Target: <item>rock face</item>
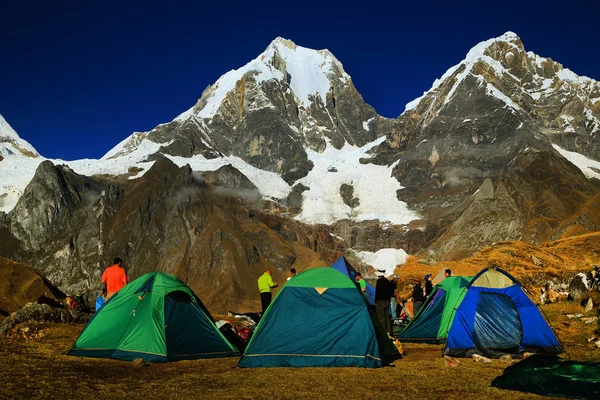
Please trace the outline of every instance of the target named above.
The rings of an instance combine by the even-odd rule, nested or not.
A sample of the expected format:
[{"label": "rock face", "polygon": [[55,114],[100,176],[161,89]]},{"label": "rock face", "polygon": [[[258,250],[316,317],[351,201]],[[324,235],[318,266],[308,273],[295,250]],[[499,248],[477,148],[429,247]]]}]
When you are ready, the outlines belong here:
[{"label": "rock face", "polygon": [[600,84],[563,68],[560,64],[526,51],[520,39],[511,32],[475,46],[461,63],[450,69],[420,98],[410,103],[396,121],[381,117],[360,96],[339,61],[328,50],[310,50],[278,37],[257,59],[225,75],[206,89],[194,106],[171,121],[148,132],[136,132],[107,153],[102,160],[77,160],[62,166],[44,159],[0,117],[0,254],[29,263],[66,293],[84,291],[93,299],[100,288],[100,274],[116,255],[123,258],[131,279],[154,270],[175,274],[187,283],[211,309],[223,311],[241,304],[257,310],[256,279],[267,268],[272,270],[276,281],[283,282],[284,270],[331,263],[346,248],[374,252],[383,248],[403,249],[412,254],[426,248],[432,260],[461,258],[495,241],[522,239],[534,243],[600,229],[600,170],[598,133],[600,129]]},{"label": "rock face", "polygon": [[197,103],[170,123],[160,125],[150,132],[136,133],[108,153],[104,158],[114,158],[135,152],[145,140],[160,144],[155,153],[186,157],[201,155],[207,158],[215,158],[222,154],[237,156],[256,167],[278,173],[290,184],[303,177],[312,169],[312,163],[307,159],[306,149],[323,152],[328,142],[338,150],[346,143],[356,146],[362,146],[387,133],[393,121],[377,115],[374,109],[366,104],[352,83],[350,76],[344,72],[342,64],[327,50],[313,50],[301,47],[288,40],[277,37],[259,57],[239,69],[225,74],[213,85],[205,89]]},{"label": "rock face", "polygon": [[178,167],[166,158],[160,158],[142,178],[119,183],[81,176],[62,166],[56,166],[48,161],[40,165],[35,176],[16,206],[3,221],[1,243],[5,236],[17,244],[3,250],[13,258],[31,263],[47,278],[67,293],[85,292],[91,300],[99,293],[101,274],[116,256],[123,258],[129,278],[133,279],[147,272],[157,270],[173,274],[184,280],[208,306],[216,310],[226,310],[234,305],[259,306],[255,290],[256,280],[266,268],[272,269],[275,281],[283,282],[285,273],[293,264],[301,271],[306,265],[295,265],[296,259],[333,259],[335,244],[326,231],[320,231],[289,220],[279,220],[262,213],[262,204],[253,205],[249,199],[256,188],[238,171],[229,167],[203,174],[193,173],[189,167]]},{"label": "rock face", "polygon": [[7,315],[16,311],[29,302],[36,302],[43,296],[56,300],[64,299],[65,295],[36,272],[32,267],[0,257],[0,315]]},{"label": "rock face", "polygon": [[595,139],[600,130],[600,84],[588,78],[579,77],[559,64],[526,51],[521,41],[514,33],[509,32],[500,37],[483,42],[473,48],[462,62],[449,70],[420,98],[408,104],[404,113],[399,117],[387,139],[376,151],[374,162],[385,164],[397,163],[394,174],[405,188],[398,192],[399,197],[420,212],[428,223],[429,237],[438,238],[431,249],[443,257],[457,258],[494,241],[520,239],[538,242],[554,237],[561,222],[585,204],[598,190],[598,186],[564,158],[565,150],[575,151],[597,160],[599,141]]}]

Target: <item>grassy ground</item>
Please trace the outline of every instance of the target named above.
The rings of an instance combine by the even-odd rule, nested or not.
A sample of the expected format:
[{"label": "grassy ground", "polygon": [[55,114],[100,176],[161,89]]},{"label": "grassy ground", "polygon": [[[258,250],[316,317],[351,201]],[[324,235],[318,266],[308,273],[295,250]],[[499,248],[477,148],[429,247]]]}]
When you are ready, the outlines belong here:
[{"label": "grassy ground", "polygon": [[[0,337],[0,398],[110,399],[114,398],[141,399],[164,398],[184,399],[193,398],[246,399],[279,398],[345,398],[390,399],[407,398],[452,399],[462,398],[469,399],[494,398],[523,399],[541,398],[531,394],[501,390],[490,387],[491,381],[502,372],[506,365],[497,360],[487,365],[475,363],[472,359],[463,359],[459,368],[445,368],[441,353],[441,346],[404,344],[405,357],[393,366],[377,369],[344,368],[268,369],[241,369],[236,367],[237,358],[187,361],[165,364],[153,364],[136,370],[131,363],[112,360],[77,358],[64,355],[77,337],[83,326],[70,324],[44,324],[37,326],[28,325],[34,331],[41,330],[44,334],[43,338],[26,340],[21,337]],[[600,349],[593,348],[586,340],[597,326],[566,318],[565,313],[580,312],[582,308],[572,302],[545,306],[545,310],[566,347],[569,357],[578,360],[600,360]]]}]

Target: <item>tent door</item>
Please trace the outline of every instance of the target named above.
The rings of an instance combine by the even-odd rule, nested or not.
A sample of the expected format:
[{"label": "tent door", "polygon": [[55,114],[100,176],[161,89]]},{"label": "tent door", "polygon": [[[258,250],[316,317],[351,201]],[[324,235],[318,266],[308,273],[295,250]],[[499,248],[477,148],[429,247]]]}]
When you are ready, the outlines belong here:
[{"label": "tent door", "polygon": [[520,345],[522,338],[522,327],[517,309],[514,303],[510,297],[503,294],[481,292],[476,309],[474,325],[474,343],[479,349],[496,350],[516,350]]}]

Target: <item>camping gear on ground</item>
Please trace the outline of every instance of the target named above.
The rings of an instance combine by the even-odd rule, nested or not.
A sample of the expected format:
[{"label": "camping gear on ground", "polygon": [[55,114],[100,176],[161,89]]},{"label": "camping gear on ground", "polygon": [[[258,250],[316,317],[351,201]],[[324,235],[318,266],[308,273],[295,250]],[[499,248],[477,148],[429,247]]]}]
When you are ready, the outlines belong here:
[{"label": "camping gear on ground", "polygon": [[445,279],[440,283],[434,287],[431,293],[417,314],[397,337],[403,342],[440,343],[445,343],[448,331],[452,324],[452,319],[454,316],[454,310],[460,303],[464,297],[465,293],[465,289],[473,277],[452,276]]},{"label": "camping gear on ground", "polygon": [[239,355],[238,350],[227,341],[217,328],[212,317],[197,297],[186,284],[174,276],[153,271],[133,281],[113,295],[92,318],[82,332],[68,354],[78,356],[119,359],[131,361],[139,357],[148,362],[162,362],[189,359],[225,357]]},{"label": "camping gear on ground", "polygon": [[[344,256],[340,256],[331,266],[331,268],[335,269],[343,274],[349,278],[352,282],[356,282],[356,271]],[[366,285],[365,298],[369,305],[375,306],[375,295],[376,291],[374,286],[365,281]]]},{"label": "camping gear on ground", "polygon": [[97,298],[96,299],[95,304],[95,308],[96,312],[99,311],[102,306],[105,302],[106,301],[104,296],[102,295]]},{"label": "camping gear on ground", "polygon": [[239,367],[338,367],[345,366],[368,367],[379,367],[400,357],[399,353],[368,306],[357,286],[347,276],[332,268],[315,268],[300,273],[284,285],[261,318],[239,363]]},{"label": "camping gear on ground", "polygon": [[240,319],[246,322],[248,325],[253,326],[257,324],[260,320],[260,315],[258,312],[254,312],[240,313],[232,311],[228,311],[228,316],[231,316],[237,319]]},{"label": "camping gear on ground", "polygon": [[538,353],[559,354],[563,352],[563,347],[538,308],[524,292],[517,280],[501,268],[488,267],[478,273],[466,287],[464,297],[456,309],[452,324],[449,330],[444,354],[453,357],[471,357],[474,353],[490,357],[499,357],[505,354],[521,354],[525,352]]},{"label": "camping gear on ground", "polygon": [[493,380],[492,386],[499,388],[539,394],[546,396],[575,397],[582,399],[600,399],[600,362],[589,362],[565,361],[555,356],[533,355],[505,369],[502,375]]},{"label": "camping gear on ground", "polygon": [[86,303],[84,297],[80,294],[78,293],[67,297],[67,303],[69,307],[69,309],[84,312],[89,312],[90,308]]}]

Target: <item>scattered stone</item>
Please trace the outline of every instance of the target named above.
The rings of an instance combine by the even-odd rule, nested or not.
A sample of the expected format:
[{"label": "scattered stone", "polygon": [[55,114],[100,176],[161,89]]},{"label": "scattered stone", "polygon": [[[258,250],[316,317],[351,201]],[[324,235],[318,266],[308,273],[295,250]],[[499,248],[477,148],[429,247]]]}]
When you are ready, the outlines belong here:
[{"label": "scattered stone", "polygon": [[556,301],[559,302],[565,302],[569,300],[569,293],[567,292],[559,292]]},{"label": "scattered stone", "polygon": [[424,264],[431,266],[437,265],[438,262],[435,260],[431,258],[425,257],[427,258],[423,258],[418,261],[419,263]]},{"label": "scattered stone", "polygon": [[136,358],[132,363],[133,367],[137,369],[140,369],[146,366],[146,364],[142,358]]},{"label": "scattered stone", "polygon": [[21,309],[11,314],[0,323],[0,334],[5,335],[20,323],[43,322],[83,323],[87,322],[91,318],[91,314],[85,313],[79,311],[62,308],[53,308],[46,304],[28,303]]},{"label": "scattered stone", "polygon": [[472,359],[476,362],[487,364],[491,363],[492,361],[488,358],[477,354],[473,354]]},{"label": "scattered stone", "polygon": [[538,266],[542,266],[543,264],[535,255],[531,255],[532,260],[534,264],[534,265]]},{"label": "scattered stone", "polygon": [[599,318],[595,316],[595,317],[582,318],[581,321],[585,324],[590,324],[597,321],[598,319]]},{"label": "scattered stone", "polygon": [[506,354],[506,355],[501,356],[499,360],[504,363],[507,364],[512,364],[513,362],[512,356],[510,354]]},{"label": "scattered stone", "polygon": [[600,348],[600,339],[599,341],[597,341],[593,344],[597,347]]},{"label": "scattered stone", "polygon": [[586,313],[592,310],[593,308],[593,302],[592,298],[589,298],[584,308],[584,313]]},{"label": "scattered stone", "polygon": [[556,302],[558,298],[558,294],[554,289],[550,289],[547,293],[547,299],[550,303],[554,303]]},{"label": "scattered stone", "polygon": [[460,366],[461,362],[461,360],[445,355],[444,358],[444,363],[445,367],[450,368],[456,368]]},{"label": "scattered stone", "polygon": [[588,344],[589,343],[593,342],[593,341],[598,339],[598,338],[594,336],[587,339]]},{"label": "scattered stone", "polygon": [[584,316],[584,314],[579,313],[577,314],[567,314],[566,317],[570,319],[580,318]]}]

